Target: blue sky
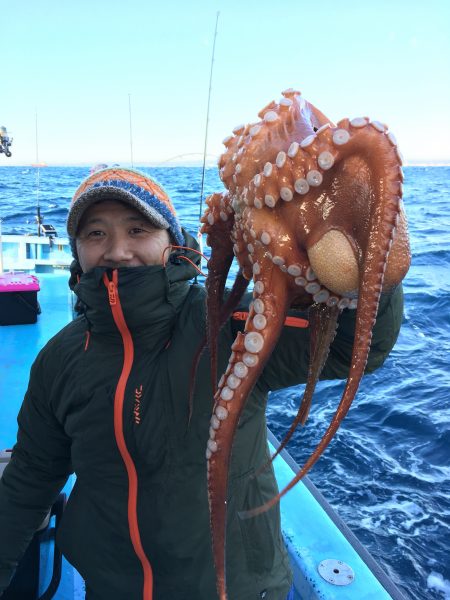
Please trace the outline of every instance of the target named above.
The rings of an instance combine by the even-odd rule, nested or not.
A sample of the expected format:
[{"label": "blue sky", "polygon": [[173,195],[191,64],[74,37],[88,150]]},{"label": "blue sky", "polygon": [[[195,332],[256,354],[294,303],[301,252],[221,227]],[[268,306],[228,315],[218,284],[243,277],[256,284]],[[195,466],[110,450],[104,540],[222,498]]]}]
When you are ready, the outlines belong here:
[{"label": "blue sky", "polygon": [[130,159],[129,97],[132,105],[133,155],[135,165],[200,160],[203,152],[210,67],[216,12],[220,11],[213,78],[208,139],[208,159],[215,161],[222,149],[222,141],[238,124],[257,120],[258,111],[288,87],[295,87],[332,120],[365,115],[389,124],[408,163],[450,163],[450,2],[446,0],[378,0],[374,2],[323,0],[314,3],[297,0],[222,1],[66,0],[0,0],[2,31],[0,125],[5,125],[14,138],[12,159],[0,155],[1,164],[28,164],[36,161],[35,114],[38,119],[39,159],[49,164],[129,163]]}]

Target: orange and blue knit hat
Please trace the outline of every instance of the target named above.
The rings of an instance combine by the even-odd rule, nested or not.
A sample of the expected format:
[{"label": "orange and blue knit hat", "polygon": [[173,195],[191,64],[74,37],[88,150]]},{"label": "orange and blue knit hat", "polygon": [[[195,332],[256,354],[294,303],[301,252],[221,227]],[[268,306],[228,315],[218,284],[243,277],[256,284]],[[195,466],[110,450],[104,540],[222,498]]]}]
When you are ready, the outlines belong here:
[{"label": "orange and blue knit hat", "polygon": [[97,171],[84,180],[75,192],[69,211],[67,222],[67,230],[70,238],[75,238],[80,221],[86,209],[94,203],[113,198],[128,204],[136,209],[158,228],[167,229],[173,240],[180,246],[185,244],[184,237],[175,210],[169,197],[162,187],[148,176],[135,170],[117,167],[113,167]]}]

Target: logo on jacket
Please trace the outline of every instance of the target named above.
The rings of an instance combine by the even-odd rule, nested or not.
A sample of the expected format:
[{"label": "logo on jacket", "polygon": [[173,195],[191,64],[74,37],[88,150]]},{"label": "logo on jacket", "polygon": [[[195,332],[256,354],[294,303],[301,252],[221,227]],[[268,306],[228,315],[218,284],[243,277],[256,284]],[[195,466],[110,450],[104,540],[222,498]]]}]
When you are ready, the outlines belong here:
[{"label": "logo on jacket", "polygon": [[135,389],[135,397],[133,413],[134,417],[135,424],[139,424],[141,419],[140,416],[141,400],[143,388],[142,383],[140,387]]}]

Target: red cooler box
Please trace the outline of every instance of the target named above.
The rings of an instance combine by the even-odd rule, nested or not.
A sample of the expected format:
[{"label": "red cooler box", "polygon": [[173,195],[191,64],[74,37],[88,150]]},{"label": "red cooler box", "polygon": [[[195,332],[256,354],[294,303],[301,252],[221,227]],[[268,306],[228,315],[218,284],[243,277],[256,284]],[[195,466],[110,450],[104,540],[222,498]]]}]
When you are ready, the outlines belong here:
[{"label": "red cooler box", "polygon": [[9,272],[0,274],[0,325],[30,324],[36,322],[40,310],[37,298],[37,292],[40,290],[38,278],[33,275],[22,273],[13,273]]}]

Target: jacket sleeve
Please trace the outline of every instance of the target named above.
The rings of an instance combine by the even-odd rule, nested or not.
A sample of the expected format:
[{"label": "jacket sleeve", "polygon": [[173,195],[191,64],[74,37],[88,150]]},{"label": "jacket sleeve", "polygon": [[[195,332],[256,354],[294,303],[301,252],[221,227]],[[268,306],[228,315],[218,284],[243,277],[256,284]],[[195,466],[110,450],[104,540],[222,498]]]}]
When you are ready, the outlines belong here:
[{"label": "jacket sleeve", "polygon": [[[278,342],[261,376],[259,383],[268,391],[272,391],[306,382],[308,370],[310,349],[309,350],[310,329],[285,326]],[[403,292],[401,284],[392,293],[382,295],[375,325],[373,329],[370,351],[365,372],[369,373],[381,366],[393,347],[399,334],[403,313]],[[356,319],[356,311],[346,309],[340,314],[336,336],[331,346],[328,358],[321,375],[319,379],[342,379],[347,377],[351,360]],[[303,312],[289,311],[290,316],[308,317]]]},{"label": "jacket sleeve", "polygon": [[0,480],[0,593],[7,587],[17,565],[33,536],[45,517],[71,472],[70,451],[70,441],[52,412],[45,385],[42,361],[39,356],[32,367],[29,385],[18,418],[18,434],[10,462],[6,467]]}]

